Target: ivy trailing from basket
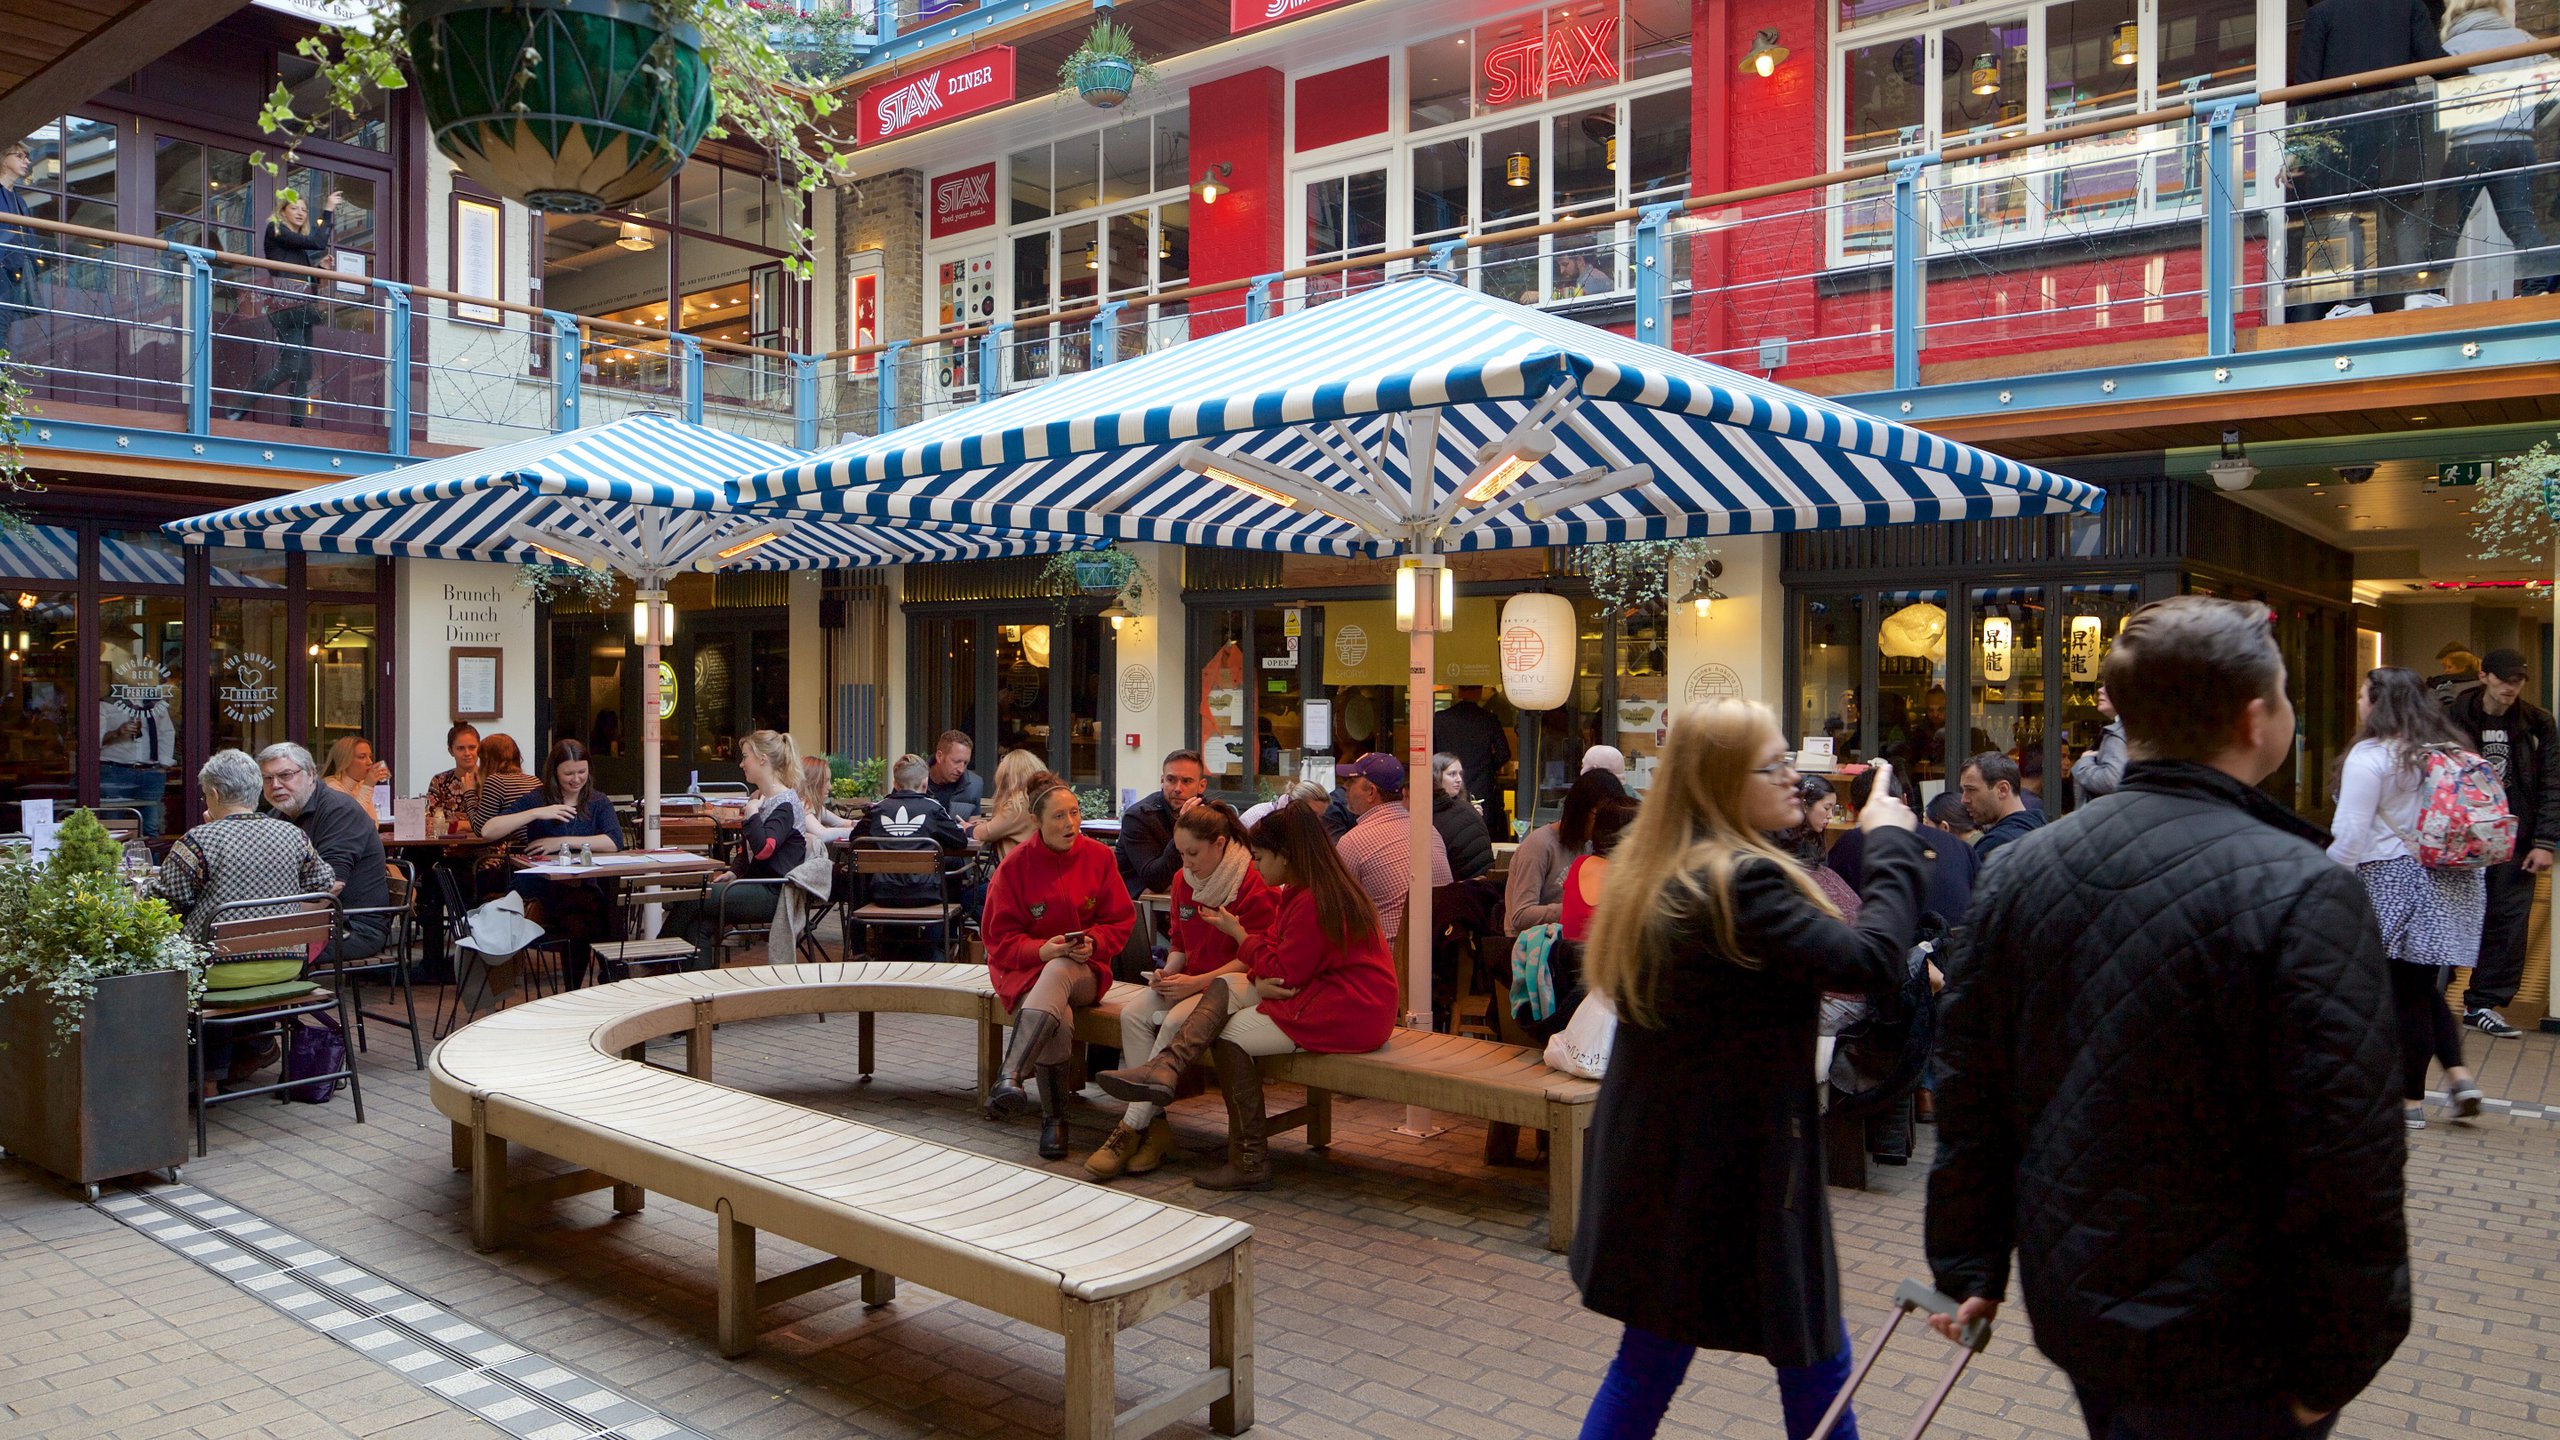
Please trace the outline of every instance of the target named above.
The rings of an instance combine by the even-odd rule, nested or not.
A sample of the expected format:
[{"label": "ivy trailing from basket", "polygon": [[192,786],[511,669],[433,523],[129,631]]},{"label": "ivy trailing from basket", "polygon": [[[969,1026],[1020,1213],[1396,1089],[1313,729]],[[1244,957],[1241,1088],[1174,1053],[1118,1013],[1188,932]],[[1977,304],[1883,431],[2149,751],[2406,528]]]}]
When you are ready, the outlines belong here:
[{"label": "ivy trailing from basket", "polygon": [[1665,602],[1674,569],[1695,573],[1699,565],[1720,553],[1716,547],[1703,539],[1683,539],[1602,543],[1582,548],[1576,554],[1580,569],[1603,613],[1616,614]]},{"label": "ivy trailing from basket", "polygon": [[605,608],[614,600],[622,583],[620,577],[610,571],[547,561],[537,561],[519,566],[516,583],[538,602],[556,605],[580,600],[593,608]]},{"label": "ivy trailing from basket", "polygon": [[1069,614],[1074,603],[1088,595],[1107,591],[1133,616],[1145,614],[1153,596],[1153,578],[1134,556],[1113,546],[1098,550],[1067,551],[1049,555],[1036,582],[1036,590],[1056,601],[1063,619]]},{"label": "ivy trailing from basket", "polygon": [[[75,852],[73,860],[36,861],[26,849],[0,853],[0,1002],[20,996],[51,1003],[55,1023],[47,1053],[56,1054],[79,1033],[98,981],[174,969],[185,976],[191,1005],[203,995],[206,949],[187,939],[181,922],[159,898],[137,895],[118,873],[113,860],[101,871],[91,848]],[[67,837],[84,821],[104,838],[106,831],[83,809],[62,826]]]},{"label": "ivy trailing from basket", "polygon": [[[30,416],[37,412],[30,393],[20,378],[20,366],[12,361],[7,350],[0,350],[0,494],[11,495],[42,493],[44,487],[35,480],[25,466],[22,445]],[[6,500],[0,500],[0,536],[24,536],[32,531],[33,523],[19,507]]]},{"label": "ivy trailing from basket", "polygon": [[2560,529],[2560,453],[2551,441],[2540,442],[2524,454],[2495,462],[2476,489],[2471,501],[2472,527],[2481,560],[2503,559],[2548,567],[2554,560],[2552,547],[2555,531]]}]

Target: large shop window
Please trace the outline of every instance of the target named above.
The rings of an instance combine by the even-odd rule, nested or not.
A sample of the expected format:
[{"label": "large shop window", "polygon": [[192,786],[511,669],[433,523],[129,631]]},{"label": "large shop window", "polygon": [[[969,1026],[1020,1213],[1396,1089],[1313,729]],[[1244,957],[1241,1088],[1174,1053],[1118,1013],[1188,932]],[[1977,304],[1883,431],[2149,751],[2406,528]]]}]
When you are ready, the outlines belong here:
[{"label": "large shop window", "polygon": [[[1424,137],[1407,150],[1409,240],[1415,244],[1538,225],[1679,198],[1688,187],[1692,95],[1686,85],[1627,97],[1600,94],[1622,82],[1688,71],[1688,6],[1633,0],[1623,6],[1565,6],[1517,15],[1408,47],[1409,126]],[[1619,226],[1493,245],[1476,253],[1473,284],[1530,304],[1621,294],[1632,286],[1631,226]],[[1305,262],[1334,257],[1317,253],[1317,197],[1310,186]],[[1687,246],[1673,247],[1675,286],[1686,278]]]},{"label": "large shop window", "polygon": [[[1006,384],[1022,386],[1091,367],[1091,330],[1083,321],[1047,326],[1022,323],[1052,310],[1182,286],[1189,276],[1188,111],[1176,109],[1014,152],[1005,161],[1012,316],[1017,324],[1006,348]],[[1188,339],[1187,309],[1179,304],[1124,311],[1113,341],[1124,360]],[[946,326],[974,323],[959,303],[972,279],[972,265],[993,261],[973,250],[944,257],[935,276]],[[951,388],[975,383],[973,356],[959,359]]]},{"label": "large shop window", "polygon": [[[2261,15],[2299,21],[2305,0],[2060,0],[2005,6],[1942,0],[1844,0],[1837,10],[1832,145],[1838,164],[2042,131],[2138,112],[2187,98],[2246,90],[2269,80],[2259,66]],[[2131,131],[1943,167],[1927,228],[1937,249],[2088,234],[2137,221],[2185,216],[2202,199],[2193,146]],[[1889,181],[1858,185],[1838,215],[1835,257],[1846,261],[1890,249]]]},{"label": "large shop window", "polygon": [[[118,128],[114,122],[74,115],[39,126],[26,137],[31,163],[30,175],[16,193],[31,215],[101,230],[119,229],[117,181]],[[47,236],[42,244],[79,255],[103,256],[109,248],[101,243]]]}]

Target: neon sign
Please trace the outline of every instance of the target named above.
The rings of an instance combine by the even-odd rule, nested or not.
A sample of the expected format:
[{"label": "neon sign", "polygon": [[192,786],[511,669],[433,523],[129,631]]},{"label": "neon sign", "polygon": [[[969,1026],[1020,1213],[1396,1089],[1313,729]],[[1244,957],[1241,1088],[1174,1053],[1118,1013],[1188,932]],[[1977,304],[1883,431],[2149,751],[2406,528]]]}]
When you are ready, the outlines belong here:
[{"label": "neon sign", "polygon": [[1494,108],[1546,96],[1551,87],[1573,89],[1597,81],[1613,81],[1620,77],[1616,53],[1617,14],[1581,22],[1562,24],[1484,50],[1480,60],[1484,104]]}]

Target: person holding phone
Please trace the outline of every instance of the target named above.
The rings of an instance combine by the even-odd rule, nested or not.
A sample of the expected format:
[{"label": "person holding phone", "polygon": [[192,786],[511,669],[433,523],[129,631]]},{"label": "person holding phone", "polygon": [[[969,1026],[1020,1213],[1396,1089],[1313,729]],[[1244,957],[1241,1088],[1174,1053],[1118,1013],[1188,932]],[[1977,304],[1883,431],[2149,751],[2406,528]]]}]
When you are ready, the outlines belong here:
[{"label": "person holding phone", "polygon": [[1341,859],[1319,812],[1292,804],[1265,817],[1248,835],[1260,880],[1282,892],[1269,928],[1254,934],[1233,909],[1203,909],[1198,918],[1233,942],[1242,971],[1222,974],[1166,1015],[1163,1028],[1172,1035],[1146,1063],[1095,1077],[1115,1098],[1161,1106],[1171,1102],[1175,1080],[1205,1051],[1210,1054],[1230,1113],[1228,1164],[1193,1181],[1195,1187],[1217,1191],[1271,1188],[1266,1117],[1255,1057],[1297,1052],[1358,1054],[1383,1046],[1394,1027],[1399,986],[1382,923],[1364,891]]},{"label": "person holding phone", "polygon": [[1061,1160],[1067,1153],[1065,1068],[1074,1042],[1073,1011],[1094,1004],[1113,984],[1107,960],[1119,954],[1135,924],[1135,912],[1111,849],[1081,835],[1081,811],[1073,790],[1054,774],[1043,772],[1030,783],[1028,806],[1038,839],[1021,844],[999,865],[989,887],[981,929],[994,988],[1018,1021],[984,1113],[992,1119],[1019,1114],[1031,1103],[1025,1084],[1037,1074],[1041,1113],[1040,1158]]},{"label": "person holding phone", "polygon": [[[508,813],[492,817],[482,833],[500,841],[520,837],[526,853],[555,857],[574,844],[609,853],[620,850],[624,838],[612,800],[593,787],[591,755],[579,741],[564,738],[553,745],[545,761],[541,788],[525,794]],[[608,891],[603,883],[554,884],[540,877],[517,876],[512,887],[527,901],[527,911],[553,936],[567,942],[562,961],[564,982],[571,989],[584,985],[595,940],[605,938],[611,922]]]},{"label": "person holding phone", "polygon": [[[1162,1023],[1172,1008],[1207,992],[1223,976],[1244,972],[1239,939],[1217,923],[1223,916],[1247,937],[1268,931],[1278,909],[1277,895],[1254,868],[1246,830],[1226,804],[1204,800],[1184,811],[1175,821],[1171,844],[1181,860],[1170,889],[1170,951],[1163,969],[1149,974],[1146,995],[1121,1009],[1122,1054],[1153,1059],[1177,1041],[1177,1030]],[[1084,1164],[1098,1181],[1155,1170],[1173,1146],[1173,1132],[1156,1101],[1132,1101],[1120,1124]]]}]

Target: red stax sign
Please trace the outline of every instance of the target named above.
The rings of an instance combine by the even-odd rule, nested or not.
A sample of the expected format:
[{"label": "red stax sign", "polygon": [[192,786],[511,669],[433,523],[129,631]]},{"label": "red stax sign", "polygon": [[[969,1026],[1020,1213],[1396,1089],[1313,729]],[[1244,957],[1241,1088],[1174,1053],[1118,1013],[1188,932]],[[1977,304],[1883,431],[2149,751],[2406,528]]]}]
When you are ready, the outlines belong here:
[{"label": "red stax sign", "polygon": [[992,161],[972,168],[934,178],[929,185],[929,234],[933,239],[991,225],[995,216],[993,189],[995,166]]},{"label": "red stax sign", "polygon": [[997,46],[945,62],[912,75],[889,79],[864,90],[855,103],[858,145],[872,145],[1014,100],[1016,83],[1015,52],[1011,46]]},{"label": "red stax sign", "polygon": [[1497,107],[1546,96],[1550,85],[1570,89],[1598,80],[1615,80],[1619,74],[1616,53],[1617,15],[1554,26],[1483,50],[1480,59],[1484,104]]},{"label": "red stax sign", "polygon": [[1241,34],[1341,4],[1347,0],[1230,0],[1230,33]]}]

